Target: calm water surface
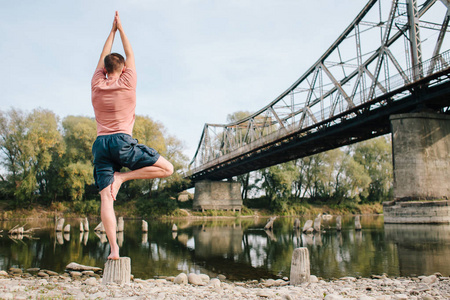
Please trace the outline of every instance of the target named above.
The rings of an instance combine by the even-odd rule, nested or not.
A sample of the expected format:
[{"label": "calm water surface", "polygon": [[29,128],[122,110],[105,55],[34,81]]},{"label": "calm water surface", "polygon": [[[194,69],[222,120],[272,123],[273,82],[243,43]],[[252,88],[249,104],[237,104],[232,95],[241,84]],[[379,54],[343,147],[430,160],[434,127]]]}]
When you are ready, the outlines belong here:
[{"label": "calm water surface", "polygon": [[[438,271],[445,276],[450,276],[450,225],[411,225],[383,224],[383,216],[362,216],[361,220],[363,231],[354,231],[354,218],[348,217],[343,219],[343,229],[340,233],[335,230],[335,220],[323,221],[324,232],[320,234],[306,235],[293,229],[294,218],[280,218],[275,221],[273,231],[265,231],[263,228],[268,218],[253,218],[202,220],[149,221],[149,233],[143,234],[141,230],[141,221],[125,220],[125,231],[118,236],[122,256],[131,257],[133,275],[138,278],[146,279],[161,275],[175,276],[182,272],[200,272],[213,276],[224,274],[231,280],[243,280],[289,276],[292,253],[296,247],[307,247],[310,253],[311,265],[311,274],[327,279],[348,276],[364,276],[386,273],[390,276],[428,275]],[[91,229],[89,233],[79,234],[79,220],[67,220],[72,229],[70,234],[56,234],[54,222],[43,220],[0,222],[0,269],[5,270],[11,267],[28,268],[37,267],[62,273],[68,263],[73,262],[103,268],[110,248],[104,235],[98,235],[92,230],[98,223],[91,220]],[[32,236],[14,239],[7,235],[7,231],[16,225],[26,224],[25,228],[38,227]],[[178,226],[178,232],[172,233],[173,222]],[[306,219],[301,219],[302,226]]]}]

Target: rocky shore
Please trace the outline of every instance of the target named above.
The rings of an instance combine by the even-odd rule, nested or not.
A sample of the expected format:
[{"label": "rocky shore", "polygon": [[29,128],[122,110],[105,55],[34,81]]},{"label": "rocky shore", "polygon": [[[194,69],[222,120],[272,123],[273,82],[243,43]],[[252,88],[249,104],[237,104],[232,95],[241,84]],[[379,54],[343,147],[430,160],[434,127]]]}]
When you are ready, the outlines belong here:
[{"label": "rocky shore", "polygon": [[48,270],[32,269],[24,270],[11,268],[7,271],[0,271],[0,299],[162,299],[295,299],[357,299],[361,300],[418,299],[424,300],[433,299],[450,299],[450,279],[439,274],[406,278],[390,278],[384,275],[365,278],[346,277],[330,281],[321,280],[311,275],[311,282],[295,286],[289,285],[288,278],[274,280],[270,279],[266,280],[242,282],[229,282],[223,275],[212,279],[206,274],[186,274],[182,273],[176,277],[171,277],[145,280],[133,279],[130,284],[102,284],[102,279],[96,269],[79,271],[69,270],[62,275]]}]

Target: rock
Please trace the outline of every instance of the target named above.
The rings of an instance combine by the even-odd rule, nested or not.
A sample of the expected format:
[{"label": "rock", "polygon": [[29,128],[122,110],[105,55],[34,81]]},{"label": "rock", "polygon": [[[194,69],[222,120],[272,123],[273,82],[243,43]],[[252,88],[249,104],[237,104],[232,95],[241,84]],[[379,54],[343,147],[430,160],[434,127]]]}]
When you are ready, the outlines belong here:
[{"label": "rock", "polygon": [[226,276],[221,274],[216,277],[221,281],[225,281],[226,280]]},{"label": "rock", "polygon": [[168,276],[167,278],[166,276],[166,280],[170,282],[174,282],[175,277],[173,276]]},{"label": "rock", "polygon": [[272,291],[265,289],[263,289],[259,291],[256,294],[257,296],[265,298],[269,298],[270,299],[275,297],[275,295]]},{"label": "rock", "polygon": [[318,280],[317,276],[313,275],[310,275],[310,283],[318,283],[319,282],[319,278]]},{"label": "rock", "polygon": [[204,274],[200,274],[198,275],[202,282],[206,284],[208,284],[210,281],[210,277],[208,275]]},{"label": "rock", "polygon": [[48,278],[49,276],[50,275],[45,272],[41,271],[39,272],[38,272],[37,276],[39,277]]},{"label": "rock", "polygon": [[30,273],[36,273],[40,271],[40,268],[28,268],[26,271]]},{"label": "rock", "polygon": [[375,298],[370,296],[364,295],[362,296],[361,296],[357,299],[360,300],[376,300]]},{"label": "rock", "polygon": [[16,268],[11,268],[10,267],[9,272],[16,275],[18,274],[22,274],[23,273],[22,269]]},{"label": "rock", "polygon": [[71,263],[66,266],[67,271],[68,270],[77,271],[88,271],[99,272],[103,269],[96,267],[82,265],[74,262]]},{"label": "rock", "polygon": [[326,295],[324,299],[325,300],[338,300],[345,299],[341,296],[333,294],[328,294],[330,295]]},{"label": "rock", "polygon": [[214,288],[220,288],[221,286],[221,281],[217,278],[213,278],[215,279],[211,279],[209,283],[209,287],[210,286]]},{"label": "rock", "polygon": [[82,273],[77,271],[72,271],[68,273],[70,274],[72,278],[80,278],[82,275]]},{"label": "rock", "polygon": [[60,275],[56,272],[49,270],[41,270],[41,271],[46,273],[51,276],[58,276]]},{"label": "rock", "polygon": [[194,273],[190,273],[188,276],[188,281],[190,284],[197,285],[204,285],[203,281],[201,279],[198,275]]},{"label": "rock", "polygon": [[98,284],[98,282],[96,278],[92,277],[91,277],[87,279],[86,279],[84,283],[87,285],[93,286]]},{"label": "rock", "polygon": [[266,280],[263,284],[265,287],[270,287],[274,285],[275,285],[275,280],[271,279]]},{"label": "rock", "polygon": [[92,277],[96,274],[92,271],[82,271],[82,273],[83,275]]},{"label": "rock", "polygon": [[5,277],[10,275],[5,271],[3,270],[0,271],[0,276],[4,277],[3,276]]},{"label": "rock", "polygon": [[184,273],[180,273],[179,275],[175,277],[174,282],[176,284],[187,284],[188,282],[188,278],[186,274]]},{"label": "rock", "polygon": [[408,300],[408,296],[404,294],[395,294],[397,295],[393,295],[392,298],[392,299],[397,300]]},{"label": "rock", "polygon": [[430,275],[432,276],[427,276],[423,278],[422,277],[422,282],[428,284],[432,284],[438,281],[438,279],[436,275]]}]

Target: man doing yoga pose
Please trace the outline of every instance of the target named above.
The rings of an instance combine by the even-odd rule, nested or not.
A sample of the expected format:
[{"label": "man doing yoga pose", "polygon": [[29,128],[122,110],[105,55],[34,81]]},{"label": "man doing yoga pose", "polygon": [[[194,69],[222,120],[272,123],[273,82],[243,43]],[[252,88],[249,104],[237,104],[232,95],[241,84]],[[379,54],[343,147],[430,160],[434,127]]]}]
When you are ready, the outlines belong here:
[{"label": "man doing yoga pose", "polygon": [[[110,254],[107,259],[119,259],[119,249],[116,239],[116,218],[113,205],[122,183],[135,179],[142,179],[163,178],[169,176],[173,173],[173,167],[171,163],[161,156],[153,149],[145,145],[139,144],[137,140],[132,138],[132,133],[135,120],[136,94],[137,79],[136,75],[134,54],[130,43],[123,29],[118,13],[116,11],[112,28],[103,48],[100,58],[91,82],[92,104],[94,109],[97,125],[97,138],[93,145],[92,150],[94,158],[94,179],[100,192],[101,202],[101,218],[110,246]],[[119,54],[111,52],[116,30],[119,32],[126,58]],[[122,167],[126,167],[131,170],[127,172],[120,172]]]}]

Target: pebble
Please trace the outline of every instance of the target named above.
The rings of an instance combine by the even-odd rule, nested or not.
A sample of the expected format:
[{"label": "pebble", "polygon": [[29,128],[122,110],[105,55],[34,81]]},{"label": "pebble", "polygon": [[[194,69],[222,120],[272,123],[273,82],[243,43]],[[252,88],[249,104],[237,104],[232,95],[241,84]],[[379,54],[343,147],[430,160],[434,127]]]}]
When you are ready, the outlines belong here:
[{"label": "pebble", "polygon": [[[52,276],[47,278],[21,275],[18,270],[8,273],[0,270],[0,299],[145,299],[233,299],[279,299],[284,300],[317,299],[335,300],[346,299],[369,300],[417,300],[450,299],[450,278],[434,275],[409,278],[390,278],[384,275],[367,278],[344,277],[336,280],[326,281],[322,279],[296,286],[288,285],[288,278],[280,279],[269,279],[258,281],[235,282],[225,281],[218,278],[210,279],[209,275],[192,273],[188,274],[182,273],[175,277],[161,277],[147,280],[135,279],[128,284],[120,285],[116,284],[100,285],[101,279],[91,276],[98,274],[84,273],[81,280],[74,280],[67,275]],[[187,283],[192,281],[197,283]]]}]

